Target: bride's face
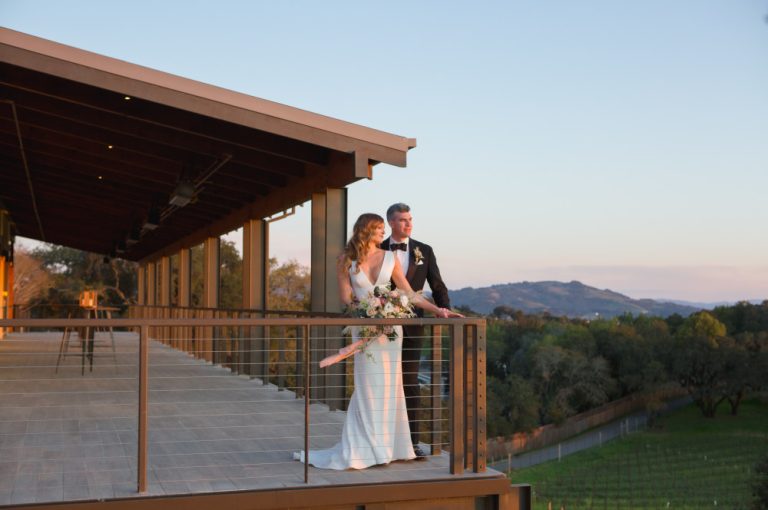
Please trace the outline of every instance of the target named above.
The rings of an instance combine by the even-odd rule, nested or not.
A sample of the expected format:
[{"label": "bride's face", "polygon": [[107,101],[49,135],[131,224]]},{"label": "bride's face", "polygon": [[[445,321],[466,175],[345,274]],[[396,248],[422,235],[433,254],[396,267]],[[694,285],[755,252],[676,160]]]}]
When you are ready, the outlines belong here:
[{"label": "bride's face", "polygon": [[374,226],[371,233],[371,241],[377,245],[381,244],[384,238],[385,234],[385,228],[383,223],[379,223]]}]

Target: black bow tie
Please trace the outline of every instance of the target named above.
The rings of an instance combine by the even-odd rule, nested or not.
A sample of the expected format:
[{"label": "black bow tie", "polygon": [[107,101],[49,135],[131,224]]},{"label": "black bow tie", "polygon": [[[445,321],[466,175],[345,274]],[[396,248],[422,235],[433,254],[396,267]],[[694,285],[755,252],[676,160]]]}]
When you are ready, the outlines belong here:
[{"label": "black bow tie", "polygon": [[407,251],[407,243],[391,243],[389,247],[391,251],[401,250],[403,251]]}]

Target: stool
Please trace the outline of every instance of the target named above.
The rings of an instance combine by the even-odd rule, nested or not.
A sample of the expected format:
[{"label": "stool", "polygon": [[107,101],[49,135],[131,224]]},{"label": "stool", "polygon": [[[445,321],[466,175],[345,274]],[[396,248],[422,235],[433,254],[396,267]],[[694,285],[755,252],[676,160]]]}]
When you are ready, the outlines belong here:
[{"label": "stool", "polygon": [[[81,350],[80,354],[69,352],[70,345],[72,338],[71,334],[75,328],[65,327],[60,345],[55,372],[57,374],[61,361],[68,356],[80,356],[81,360],[81,375],[84,375],[86,357],[89,361],[89,371],[92,372],[93,368],[95,341],[96,331],[108,331],[110,340],[113,360],[116,369],[117,363],[114,334],[112,326],[100,327],[85,326],[77,329]],[[111,312],[118,309],[110,307],[95,308],[85,308],[85,318],[90,319],[106,318],[111,319]],[[68,315],[68,319],[72,318],[71,311]]]}]

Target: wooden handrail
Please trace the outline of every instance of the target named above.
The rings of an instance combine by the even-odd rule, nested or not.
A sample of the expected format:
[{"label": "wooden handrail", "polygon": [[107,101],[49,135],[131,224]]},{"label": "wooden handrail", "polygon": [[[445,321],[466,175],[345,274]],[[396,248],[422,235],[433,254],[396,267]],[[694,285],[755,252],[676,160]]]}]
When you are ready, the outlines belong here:
[{"label": "wooden handrail", "polygon": [[98,327],[129,328],[133,327],[148,326],[237,326],[241,327],[265,325],[272,326],[353,326],[379,325],[464,326],[477,326],[485,324],[485,319],[471,318],[455,318],[449,319],[427,318],[392,319],[362,319],[345,317],[319,318],[288,317],[290,318],[239,318],[235,319],[207,318],[164,319],[140,318],[98,319],[0,319],[0,327],[56,328],[93,326]]}]

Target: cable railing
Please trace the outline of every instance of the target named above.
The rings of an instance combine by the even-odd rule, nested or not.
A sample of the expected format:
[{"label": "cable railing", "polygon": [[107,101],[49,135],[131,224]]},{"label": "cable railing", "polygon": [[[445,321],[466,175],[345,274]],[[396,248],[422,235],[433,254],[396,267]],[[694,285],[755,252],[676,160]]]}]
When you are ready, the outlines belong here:
[{"label": "cable railing", "polygon": [[[150,328],[150,335],[153,339],[198,358],[228,368],[234,373],[257,377],[265,384],[275,383],[280,389],[290,386],[300,392],[302,388],[296,384],[296,377],[302,373],[302,359],[295,346],[302,333],[301,327],[296,325],[266,326],[255,322],[253,327],[211,326]],[[128,316],[145,319],[245,319],[317,317],[314,313],[301,311],[265,311],[246,309],[184,308],[147,305],[129,307]],[[318,333],[315,343],[322,341]],[[323,314],[325,318],[333,314]]]},{"label": "cable railing", "polygon": [[[36,478],[37,488],[24,499],[24,489],[12,503],[130,496],[134,494],[168,494],[309,485],[315,476],[327,483],[335,475],[294,459],[294,453],[331,447],[340,440],[353,383],[354,357],[321,370],[317,362],[349,341],[340,334],[343,326],[401,324],[424,326],[424,347],[419,349],[417,374],[418,396],[412,423],[418,425],[418,444],[429,454],[428,461],[397,463],[397,475],[405,479],[485,471],[485,322],[480,319],[426,319],[368,320],[339,317],[279,316],[242,311],[144,309],[122,319],[17,319],[0,321],[0,325],[15,328],[0,344],[0,463]],[[360,480],[384,476],[377,470],[362,470]],[[21,478],[13,493],[23,485]]]}]

